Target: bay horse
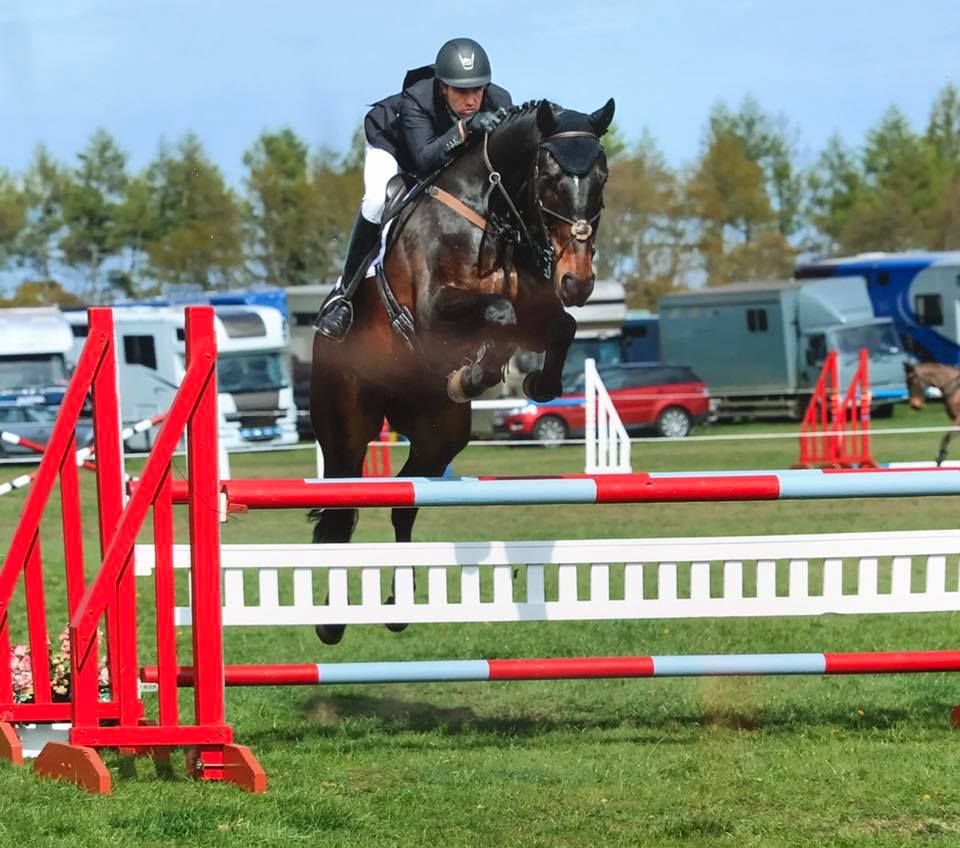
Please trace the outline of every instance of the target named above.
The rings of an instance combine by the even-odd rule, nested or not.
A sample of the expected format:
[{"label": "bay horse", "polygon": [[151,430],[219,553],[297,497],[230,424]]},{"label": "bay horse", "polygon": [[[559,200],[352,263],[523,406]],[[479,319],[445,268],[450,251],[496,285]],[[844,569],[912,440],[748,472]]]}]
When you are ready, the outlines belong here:
[{"label": "bay horse", "polygon": [[[595,278],[592,263],[608,167],[600,139],[613,119],[613,99],[591,114],[561,109],[544,100],[513,107],[491,133],[469,139],[467,148],[433,179],[429,187],[396,215],[389,232],[379,280],[365,279],[354,296],[354,325],[344,341],[336,342],[315,334],[311,380],[311,421],[324,455],[326,477],[361,477],[367,444],[379,434],[383,420],[409,440],[409,455],[398,476],[439,477],[468,442],[471,430],[470,400],[501,381],[507,362],[518,347],[545,353],[542,369],[529,372],[523,383],[524,394],[540,402],[560,395],[563,364],[577,325],[563,307],[583,305],[591,294]],[[359,517],[356,509],[311,510],[314,542],[349,542]],[[392,520],[396,542],[410,542],[417,508],[393,509]],[[334,645],[343,637],[343,625],[320,625],[316,632],[323,642]]]},{"label": "bay horse", "polygon": [[925,389],[929,386],[940,390],[946,413],[955,425],[943,436],[935,463],[940,466],[946,458],[949,444],[953,437],[960,429],[960,368],[938,363],[923,363],[915,365],[906,362],[904,366],[910,406],[915,410],[922,410],[925,404]]}]

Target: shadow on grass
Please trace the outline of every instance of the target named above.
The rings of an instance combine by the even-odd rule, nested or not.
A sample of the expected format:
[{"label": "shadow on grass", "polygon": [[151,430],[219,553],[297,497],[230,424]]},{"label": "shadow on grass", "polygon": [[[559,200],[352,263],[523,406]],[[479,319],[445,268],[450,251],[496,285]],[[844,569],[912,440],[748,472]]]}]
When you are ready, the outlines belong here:
[{"label": "shadow on grass", "polygon": [[[650,742],[688,744],[695,733],[712,729],[783,734],[816,729],[821,733],[858,733],[890,730],[909,725],[936,732],[948,729],[951,705],[935,700],[918,701],[895,708],[867,708],[838,704],[799,708],[795,705],[769,704],[746,707],[704,705],[702,711],[666,713],[652,705],[647,713],[641,710],[605,711],[602,716],[581,704],[568,715],[548,714],[519,706],[504,716],[479,711],[471,706],[442,706],[428,701],[392,696],[349,693],[309,698],[301,707],[308,726],[279,726],[263,732],[263,739],[276,742],[314,737],[345,736],[356,739],[383,734],[428,733],[456,737],[473,737],[483,745],[484,737],[534,737],[556,732],[625,731],[641,742],[649,737]],[[621,735],[612,741],[624,741]]]}]

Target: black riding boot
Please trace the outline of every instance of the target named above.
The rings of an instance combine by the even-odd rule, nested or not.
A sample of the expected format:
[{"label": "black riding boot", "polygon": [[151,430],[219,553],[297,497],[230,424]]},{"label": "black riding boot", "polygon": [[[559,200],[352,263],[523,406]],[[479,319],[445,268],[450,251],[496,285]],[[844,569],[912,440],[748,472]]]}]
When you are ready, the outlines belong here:
[{"label": "black riding boot", "polygon": [[353,310],[351,299],[357,287],[351,284],[356,276],[366,270],[360,267],[376,245],[379,236],[380,226],[365,219],[362,214],[358,214],[351,234],[339,288],[327,299],[314,321],[314,326],[317,331],[326,337],[336,341],[342,340],[349,330],[353,319]]}]

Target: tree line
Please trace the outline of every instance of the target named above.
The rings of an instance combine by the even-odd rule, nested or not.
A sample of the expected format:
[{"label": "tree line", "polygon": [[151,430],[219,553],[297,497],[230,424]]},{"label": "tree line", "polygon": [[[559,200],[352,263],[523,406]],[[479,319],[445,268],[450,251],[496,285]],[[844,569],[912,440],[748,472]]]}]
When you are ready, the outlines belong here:
[{"label": "tree line", "polygon": [[[734,108],[720,102],[709,113],[696,161],[671,168],[650,133],[631,143],[615,130],[604,139],[611,168],[597,253],[598,275],[623,281],[632,305],[653,307],[659,294],[676,287],[789,276],[798,256],[818,257],[870,250],[960,249],[960,89],[947,83],[933,99],[926,126],[916,130],[897,106],[890,107],[855,147],[835,134],[809,165],[801,162],[799,130],[783,116],[771,114],[750,97]],[[323,149],[315,152],[290,129],[263,132],[245,153],[243,185],[231,188],[194,134],[161,145],[152,161],[139,174],[130,171],[128,157],[107,130],[97,129],[72,164],[59,163],[41,144],[23,174],[0,169],[0,267],[27,276],[7,303],[96,302],[157,293],[167,282],[224,288],[262,282],[285,287],[335,279],[360,197],[363,137],[359,129],[346,155]]]}]

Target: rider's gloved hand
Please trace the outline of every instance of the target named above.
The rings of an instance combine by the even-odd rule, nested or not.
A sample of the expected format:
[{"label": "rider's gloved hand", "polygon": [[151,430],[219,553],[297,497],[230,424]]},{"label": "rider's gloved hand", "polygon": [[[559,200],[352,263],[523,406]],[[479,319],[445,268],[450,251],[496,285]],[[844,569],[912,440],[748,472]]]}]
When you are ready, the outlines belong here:
[{"label": "rider's gloved hand", "polygon": [[465,128],[468,133],[480,132],[485,133],[489,133],[493,131],[503,119],[507,113],[504,109],[500,109],[494,112],[490,111],[478,112],[471,116],[465,123]]}]

